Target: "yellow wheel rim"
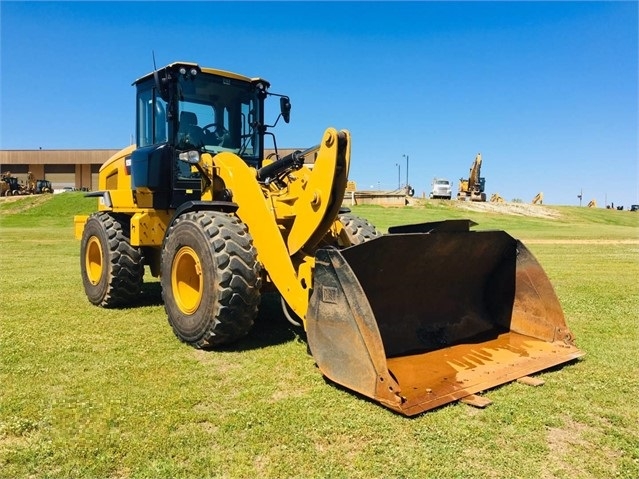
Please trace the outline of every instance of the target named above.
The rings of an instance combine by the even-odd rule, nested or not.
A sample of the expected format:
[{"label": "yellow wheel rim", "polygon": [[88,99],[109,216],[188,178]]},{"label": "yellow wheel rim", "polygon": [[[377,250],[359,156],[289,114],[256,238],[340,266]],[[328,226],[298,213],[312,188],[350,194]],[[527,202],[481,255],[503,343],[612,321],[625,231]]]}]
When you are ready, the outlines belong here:
[{"label": "yellow wheel rim", "polygon": [[179,309],[185,314],[193,314],[198,308],[201,302],[203,293],[202,280],[202,270],[201,263],[197,254],[192,248],[185,246],[178,251],[172,263],[171,276],[171,283],[174,298]]},{"label": "yellow wheel rim", "polygon": [[102,274],[104,265],[103,264],[103,253],[100,241],[97,237],[93,236],[88,239],[85,255],[85,260],[86,272],[88,279],[92,285],[97,285],[100,281]]}]

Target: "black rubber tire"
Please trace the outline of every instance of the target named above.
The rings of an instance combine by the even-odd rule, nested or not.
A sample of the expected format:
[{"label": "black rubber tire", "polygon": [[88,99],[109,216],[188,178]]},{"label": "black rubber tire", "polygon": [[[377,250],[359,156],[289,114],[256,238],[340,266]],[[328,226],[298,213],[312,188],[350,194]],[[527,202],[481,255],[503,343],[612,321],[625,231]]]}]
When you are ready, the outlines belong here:
[{"label": "black rubber tire", "polygon": [[365,242],[382,235],[380,231],[377,230],[375,226],[365,219],[359,217],[349,213],[339,214],[338,218],[344,227],[344,231],[351,245],[357,245]]},{"label": "black rubber tire", "polygon": [[224,345],[237,340],[249,332],[257,315],[257,309],[260,301],[261,271],[253,241],[245,225],[237,217],[218,212],[201,211],[186,213],[176,219],[169,230],[162,249],[161,272],[162,295],[169,322],[175,334],[180,340],[197,348],[206,349]]},{"label": "black rubber tire", "polygon": [[129,235],[129,217],[125,215],[119,215],[103,212],[98,212],[90,216],[85,225],[82,237],[80,258],[81,274],[86,295],[91,303],[107,308],[126,306],[134,303],[140,292],[143,280],[144,268],[143,256],[140,248],[131,246]]}]

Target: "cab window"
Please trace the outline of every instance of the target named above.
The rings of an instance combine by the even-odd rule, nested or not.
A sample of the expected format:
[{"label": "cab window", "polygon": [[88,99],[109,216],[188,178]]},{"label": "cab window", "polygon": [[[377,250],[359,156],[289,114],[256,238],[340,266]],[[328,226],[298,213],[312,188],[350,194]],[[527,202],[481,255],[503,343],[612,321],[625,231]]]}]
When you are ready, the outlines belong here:
[{"label": "cab window", "polygon": [[137,112],[137,147],[143,147],[158,144],[166,142],[168,138],[166,117],[167,105],[160,97],[156,95],[154,87],[138,91]]}]

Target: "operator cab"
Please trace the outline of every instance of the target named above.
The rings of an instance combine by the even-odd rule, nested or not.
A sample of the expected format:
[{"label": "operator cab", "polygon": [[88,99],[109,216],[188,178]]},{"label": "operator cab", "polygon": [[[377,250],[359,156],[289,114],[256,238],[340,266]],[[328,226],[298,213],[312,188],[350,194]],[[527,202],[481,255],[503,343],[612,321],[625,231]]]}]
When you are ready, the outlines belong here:
[{"label": "operator cab", "polygon": [[180,62],[169,65],[134,81],[137,91],[136,149],[131,156],[132,186],[136,191],[150,190],[153,194],[153,204],[155,208],[176,208],[184,202],[200,200],[201,186],[200,174],[195,166],[179,159],[180,155],[185,153],[191,157],[204,153],[215,155],[222,152],[229,152],[239,156],[250,166],[258,168],[262,165],[264,134],[268,125],[264,125],[264,103],[269,83],[261,79],[253,79],[228,72],[200,67],[196,64]]}]

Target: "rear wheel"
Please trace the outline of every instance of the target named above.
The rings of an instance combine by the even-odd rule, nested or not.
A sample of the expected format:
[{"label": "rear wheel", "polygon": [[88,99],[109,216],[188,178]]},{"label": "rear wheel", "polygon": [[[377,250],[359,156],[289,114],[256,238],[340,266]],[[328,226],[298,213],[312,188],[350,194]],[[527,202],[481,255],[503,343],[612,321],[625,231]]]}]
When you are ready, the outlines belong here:
[{"label": "rear wheel", "polygon": [[86,295],[91,303],[104,307],[113,307],[122,306],[133,303],[141,289],[144,270],[142,254],[139,248],[131,246],[128,231],[128,217],[103,212],[93,214],[87,221],[84,228],[81,244],[81,274]]},{"label": "rear wheel", "polygon": [[383,234],[377,230],[376,227],[366,220],[357,216],[347,213],[338,215],[338,220],[342,223],[343,227],[342,233],[340,233],[340,243],[345,243],[342,235],[345,235],[348,242],[342,246],[358,245],[381,235]]},{"label": "rear wheel", "polygon": [[170,228],[162,250],[161,273],[162,292],[169,323],[179,339],[197,348],[209,348],[233,342],[248,333],[257,314],[257,309],[260,299],[260,269],[252,239],[245,226],[238,218],[217,212],[202,211],[187,213],[177,219]]}]

